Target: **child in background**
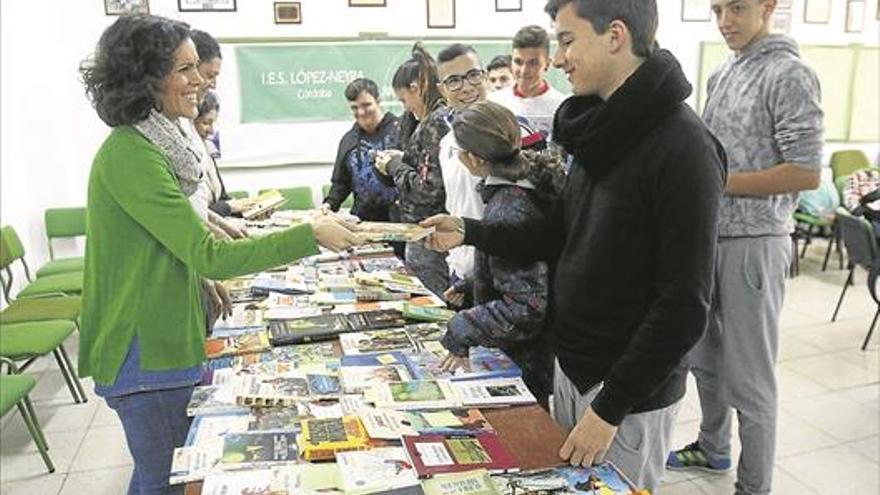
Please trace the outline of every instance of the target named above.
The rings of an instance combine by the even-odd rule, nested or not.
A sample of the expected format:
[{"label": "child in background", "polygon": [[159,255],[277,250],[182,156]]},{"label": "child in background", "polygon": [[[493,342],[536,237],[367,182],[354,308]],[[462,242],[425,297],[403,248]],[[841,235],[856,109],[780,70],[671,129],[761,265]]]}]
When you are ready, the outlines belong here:
[{"label": "child in background", "polygon": [[[477,251],[472,286],[475,307],[460,312],[449,321],[447,332],[441,342],[450,353],[443,361],[444,370],[467,367],[469,348],[474,346],[497,347],[509,355],[523,371],[523,380],[545,409],[552,389],[552,345],[544,324],[548,298],[548,267],[546,262],[525,262],[493,256]],[[498,103],[483,101],[461,111],[451,126],[460,149],[459,158],[472,174],[484,178],[481,184],[481,194],[486,204],[483,221],[488,223],[515,225],[549,215],[550,206],[559,195],[564,179],[562,157],[551,151],[522,150],[520,126],[514,115]]]}]

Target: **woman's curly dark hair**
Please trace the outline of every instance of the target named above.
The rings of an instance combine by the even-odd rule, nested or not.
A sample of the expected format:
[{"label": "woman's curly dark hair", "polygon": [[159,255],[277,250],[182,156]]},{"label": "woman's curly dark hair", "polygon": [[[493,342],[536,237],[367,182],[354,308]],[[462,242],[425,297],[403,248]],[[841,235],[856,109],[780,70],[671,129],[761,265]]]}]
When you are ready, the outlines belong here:
[{"label": "woman's curly dark hair", "polygon": [[111,127],[134,124],[146,118],[152,108],[157,107],[162,80],[172,70],[175,52],[185,40],[190,39],[190,27],[185,23],[153,15],[123,15],[103,32],[94,55],[79,66],[87,94],[102,121]]}]

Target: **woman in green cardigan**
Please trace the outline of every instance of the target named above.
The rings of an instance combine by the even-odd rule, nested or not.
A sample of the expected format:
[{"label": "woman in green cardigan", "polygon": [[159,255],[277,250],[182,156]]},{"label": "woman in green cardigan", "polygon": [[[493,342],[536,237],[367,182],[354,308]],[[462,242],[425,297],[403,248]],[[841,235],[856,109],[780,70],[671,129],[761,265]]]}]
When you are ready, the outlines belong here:
[{"label": "woman in green cardigan", "polygon": [[189,424],[185,408],[203,370],[205,317],[200,286],[202,278],[223,279],[275,267],[318,252],[316,244],[339,250],[358,243],[357,236],[329,217],[261,238],[224,241],[215,239],[196,214],[187,198],[202,180],[200,167],[176,123],[179,117],[196,118],[198,90],[203,81],[196,68],[199,62],[188,25],[153,15],[122,16],[102,34],[95,55],[80,68],[88,94],[100,118],[113,129],[97,153],[92,166],[88,188],[88,219],[79,368],[80,376],[93,376],[96,390],[119,415],[135,465],[128,494],[178,493],[167,485],[173,449],[183,444]]}]

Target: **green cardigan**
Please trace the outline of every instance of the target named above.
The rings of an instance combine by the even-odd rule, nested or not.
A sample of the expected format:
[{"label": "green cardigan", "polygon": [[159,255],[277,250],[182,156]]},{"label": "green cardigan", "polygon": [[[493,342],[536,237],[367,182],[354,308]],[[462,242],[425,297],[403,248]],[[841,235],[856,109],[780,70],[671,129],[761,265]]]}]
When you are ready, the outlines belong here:
[{"label": "green cardigan", "polygon": [[94,159],[89,180],[87,233],[78,373],[83,377],[93,376],[96,383],[107,385],[113,384],[136,333],[141,350],[141,366],[148,370],[184,369],[204,362],[205,316],[202,304],[201,278],[224,279],[275,267],[318,252],[311,226],[301,225],[262,238],[227,241],[217,241],[204,225],[181,190],[163,154],[132,127],[116,127],[104,142]]}]

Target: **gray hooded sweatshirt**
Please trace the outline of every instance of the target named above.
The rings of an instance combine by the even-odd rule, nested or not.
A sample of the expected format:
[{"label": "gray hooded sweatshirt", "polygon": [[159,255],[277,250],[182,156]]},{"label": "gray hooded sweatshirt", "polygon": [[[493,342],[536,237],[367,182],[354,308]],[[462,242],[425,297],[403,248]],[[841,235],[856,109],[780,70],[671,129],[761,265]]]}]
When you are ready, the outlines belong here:
[{"label": "gray hooded sweatshirt", "polygon": [[[705,123],[723,145],[727,154],[729,172],[747,172],[768,169],[782,163],[789,163],[813,170],[820,170],[823,142],[823,113],[820,107],[820,88],[817,76],[800,58],[797,43],[784,35],[770,35],[746,48],[740,55],[733,55],[711,75],[708,81],[708,97],[703,116]],[[720,237],[786,236],[794,230],[792,216],[797,204],[797,193],[760,197],[724,196],[720,213]]]}]

